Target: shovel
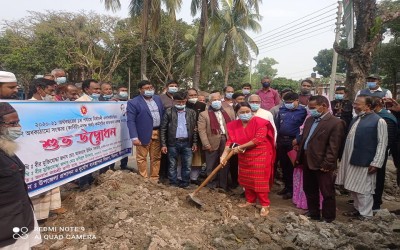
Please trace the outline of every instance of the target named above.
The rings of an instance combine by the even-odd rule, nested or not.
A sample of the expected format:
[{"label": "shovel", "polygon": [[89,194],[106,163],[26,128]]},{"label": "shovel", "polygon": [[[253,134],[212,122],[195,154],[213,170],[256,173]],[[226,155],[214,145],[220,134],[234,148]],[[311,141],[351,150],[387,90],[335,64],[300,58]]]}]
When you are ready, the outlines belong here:
[{"label": "shovel", "polygon": [[[201,184],[195,191],[187,196],[187,199],[190,200],[200,207],[204,205],[200,200],[201,199],[196,198],[195,196],[203,187],[207,185],[210,180],[215,176],[220,169],[224,167],[224,166],[221,162],[212,172]],[[228,155],[224,158],[223,162],[227,162],[230,159],[234,152],[235,151],[231,150]]]}]

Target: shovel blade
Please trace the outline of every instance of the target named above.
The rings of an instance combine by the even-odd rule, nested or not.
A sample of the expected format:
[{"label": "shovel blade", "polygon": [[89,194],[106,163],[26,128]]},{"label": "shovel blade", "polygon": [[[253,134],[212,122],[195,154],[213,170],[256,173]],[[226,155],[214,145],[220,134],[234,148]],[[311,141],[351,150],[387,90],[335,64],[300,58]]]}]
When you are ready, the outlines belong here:
[{"label": "shovel blade", "polygon": [[201,200],[196,197],[194,197],[196,196],[192,193],[188,195],[187,198],[188,200],[193,202],[196,206],[201,207],[204,205],[201,201]]}]

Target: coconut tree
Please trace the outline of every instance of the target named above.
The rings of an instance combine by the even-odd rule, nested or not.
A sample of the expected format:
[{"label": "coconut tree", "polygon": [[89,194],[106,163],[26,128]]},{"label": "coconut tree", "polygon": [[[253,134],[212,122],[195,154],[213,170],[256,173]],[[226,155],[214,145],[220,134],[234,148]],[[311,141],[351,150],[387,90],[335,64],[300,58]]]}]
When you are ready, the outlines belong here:
[{"label": "coconut tree", "polygon": [[212,18],[209,32],[210,40],[206,48],[206,53],[209,60],[213,61],[219,58],[221,59],[221,65],[223,69],[224,77],[224,85],[227,86],[230,71],[237,62],[247,62],[251,57],[251,53],[258,55],[258,48],[256,44],[246,32],[246,30],[250,30],[254,32],[258,32],[262,29],[258,21],[261,17],[251,8],[244,9],[240,3],[232,4],[228,1],[223,1],[221,10]]},{"label": "coconut tree", "polygon": [[[141,28],[142,32],[141,37],[141,77],[142,79],[146,77],[147,67],[147,55],[148,43],[147,45],[149,26],[149,22],[151,27],[150,31],[154,34],[157,34],[159,30],[161,19],[162,4],[164,4],[171,18],[175,19],[176,15],[176,11],[180,11],[182,0],[131,0],[129,7],[131,17],[141,17]],[[115,11],[121,8],[120,0],[104,0],[105,6],[107,10]]]}]

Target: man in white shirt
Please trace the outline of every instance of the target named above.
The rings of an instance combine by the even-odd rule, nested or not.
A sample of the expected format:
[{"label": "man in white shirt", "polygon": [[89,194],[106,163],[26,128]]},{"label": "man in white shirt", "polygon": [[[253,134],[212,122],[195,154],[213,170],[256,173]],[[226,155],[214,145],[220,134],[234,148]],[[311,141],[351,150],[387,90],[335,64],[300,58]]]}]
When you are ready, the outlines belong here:
[{"label": "man in white shirt", "polygon": [[276,128],[273,116],[271,112],[261,108],[261,99],[258,95],[254,94],[253,94],[249,97],[248,101],[251,107],[252,113],[256,116],[264,119],[269,121],[270,122],[274,129],[274,135],[275,141],[276,143],[277,133]]}]

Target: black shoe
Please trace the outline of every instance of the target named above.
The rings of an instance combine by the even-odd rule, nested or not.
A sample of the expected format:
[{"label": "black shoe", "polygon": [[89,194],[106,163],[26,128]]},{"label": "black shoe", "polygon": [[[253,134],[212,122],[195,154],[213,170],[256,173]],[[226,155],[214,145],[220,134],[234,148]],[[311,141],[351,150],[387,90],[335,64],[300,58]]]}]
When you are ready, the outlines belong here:
[{"label": "black shoe", "polygon": [[288,193],[289,191],[285,188],[284,188],[276,194],[280,195],[284,195]]},{"label": "black shoe", "polygon": [[321,216],[318,215],[314,215],[309,212],[304,213],[306,214],[302,214],[312,220],[317,220],[317,221],[321,220]]},{"label": "black shoe", "polygon": [[293,194],[289,192],[285,194],[281,197],[285,200],[292,199]]},{"label": "black shoe", "polygon": [[198,180],[190,180],[190,183],[198,186],[203,182],[201,182]]},{"label": "black shoe", "polygon": [[181,183],[177,186],[180,188],[181,188],[185,189],[189,187],[189,184],[185,183]]},{"label": "black shoe", "polygon": [[334,220],[335,219],[331,219],[321,218],[321,222],[332,223]]}]

